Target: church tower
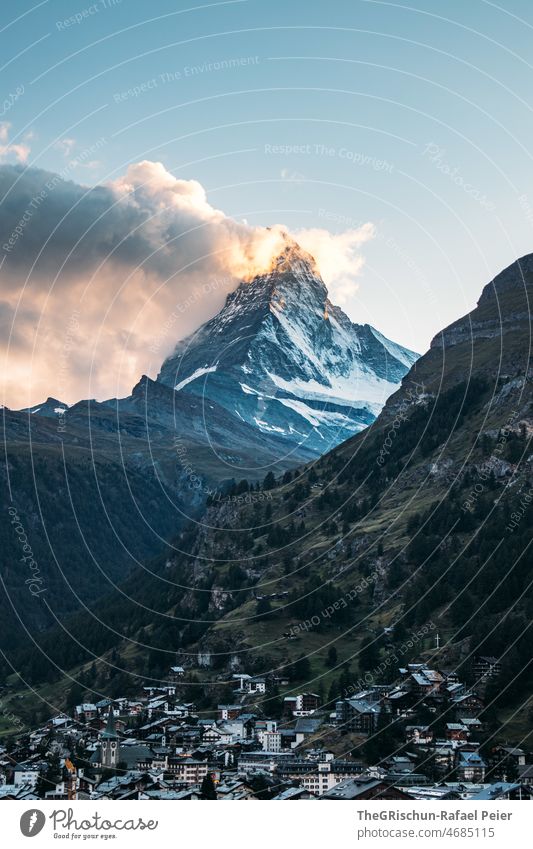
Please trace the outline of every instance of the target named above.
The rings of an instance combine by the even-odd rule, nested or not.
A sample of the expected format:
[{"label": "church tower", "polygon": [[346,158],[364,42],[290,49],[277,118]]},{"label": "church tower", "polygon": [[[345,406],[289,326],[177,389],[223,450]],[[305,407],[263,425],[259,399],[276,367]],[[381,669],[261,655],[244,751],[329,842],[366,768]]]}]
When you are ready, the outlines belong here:
[{"label": "church tower", "polygon": [[119,737],[116,731],[115,724],[115,720],[112,706],[110,706],[106,727],[102,733],[100,738],[101,752],[101,763],[103,767],[112,769],[116,768],[119,762]]}]

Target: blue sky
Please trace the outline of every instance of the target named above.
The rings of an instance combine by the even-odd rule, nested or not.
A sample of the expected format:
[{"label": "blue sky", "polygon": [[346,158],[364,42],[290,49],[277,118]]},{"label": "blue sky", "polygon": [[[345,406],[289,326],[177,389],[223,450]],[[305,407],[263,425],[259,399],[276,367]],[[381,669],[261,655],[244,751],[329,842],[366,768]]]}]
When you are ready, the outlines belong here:
[{"label": "blue sky", "polygon": [[25,159],[25,165],[62,173],[86,186],[118,179],[132,163],[147,159],[161,162],[176,178],[201,182],[211,205],[253,225],[286,224],[290,229],[325,228],[337,233],[372,221],[376,235],[360,248],[365,262],[343,304],[354,321],[369,321],[391,338],[422,352],[436,331],[473,307],[483,285],[503,267],[533,248],[533,61],[530,47],[533,34],[533,6],[523,0],[508,0],[504,6],[479,0],[438,4],[428,0],[406,4],[368,0],[318,2],[245,0],[225,3],[167,2],[49,0],[39,4],[22,2],[12,7],[1,31],[4,101],[0,122],[11,125],[4,132],[3,162]]}]

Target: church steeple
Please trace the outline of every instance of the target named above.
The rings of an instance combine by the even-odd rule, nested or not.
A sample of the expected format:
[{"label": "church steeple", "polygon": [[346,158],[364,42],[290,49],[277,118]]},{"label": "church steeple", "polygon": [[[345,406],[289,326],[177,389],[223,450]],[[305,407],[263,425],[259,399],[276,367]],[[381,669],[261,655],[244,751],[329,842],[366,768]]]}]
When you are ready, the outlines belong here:
[{"label": "church steeple", "polygon": [[104,731],[101,735],[102,739],[118,739],[118,735],[116,731],[115,723],[114,710],[110,707],[107,720],[106,727]]},{"label": "church steeple", "polygon": [[109,768],[116,768],[119,761],[119,736],[116,730],[114,713],[112,706],[110,706],[105,730],[100,734],[101,744],[101,760],[102,766]]}]

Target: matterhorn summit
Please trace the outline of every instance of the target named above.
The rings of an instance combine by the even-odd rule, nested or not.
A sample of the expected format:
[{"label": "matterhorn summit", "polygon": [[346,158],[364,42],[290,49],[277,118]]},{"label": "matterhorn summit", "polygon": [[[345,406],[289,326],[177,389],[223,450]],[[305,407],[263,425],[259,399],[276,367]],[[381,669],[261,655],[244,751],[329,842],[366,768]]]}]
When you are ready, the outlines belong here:
[{"label": "matterhorn summit", "polygon": [[303,446],[313,454],[322,454],[371,423],[417,358],[417,354],[389,340],[368,324],[354,324],[342,310],[329,301],[327,289],[312,257],[291,240],[273,262],[269,271],[239,285],[228,297],[221,311],[178,345],[162,366],[158,380],[178,392],[202,396],[208,426],[210,402],[224,407],[237,418],[291,445]]}]

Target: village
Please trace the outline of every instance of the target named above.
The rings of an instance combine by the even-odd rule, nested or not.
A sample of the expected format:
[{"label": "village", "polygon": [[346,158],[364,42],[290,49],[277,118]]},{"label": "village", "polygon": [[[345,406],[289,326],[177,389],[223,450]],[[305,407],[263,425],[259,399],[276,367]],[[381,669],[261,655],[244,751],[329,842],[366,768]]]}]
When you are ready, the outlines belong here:
[{"label": "village", "polygon": [[233,702],[220,704],[210,717],[182,698],[185,668],[172,665],[166,681],[157,686],[145,686],[138,698],[122,697],[75,705],[72,714],[55,715],[41,727],[5,739],[0,747],[0,800],[81,800],[85,799],[180,800],[308,800],[312,799],[409,800],[533,800],[533,763],[521,746],[484,741],[483,694],[489,680],[500,671],[497,658],[475,658],[476,687],[467,687],[454,672],[431,668],[423,663],[410,663],[400,668],[393,684],[374,684],[325,706],[318,694],[307,692],[291,693],[283,698],[281,718],[268,718],[268,696],[272,677],[236,673],[232,675]]}]

